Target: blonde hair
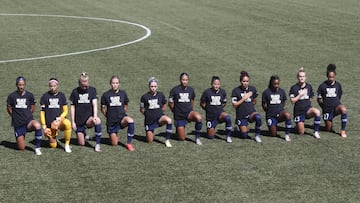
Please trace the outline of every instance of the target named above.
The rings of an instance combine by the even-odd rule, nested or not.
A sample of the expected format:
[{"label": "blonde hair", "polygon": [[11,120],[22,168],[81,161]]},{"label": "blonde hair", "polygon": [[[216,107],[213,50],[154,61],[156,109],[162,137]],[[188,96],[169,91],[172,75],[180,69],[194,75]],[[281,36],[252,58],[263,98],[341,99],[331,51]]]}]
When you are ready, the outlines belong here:
[{"label": "blonde hair", "polygon": [[306,75],[305,68],[304,67],[300,67],[297,73],[297,77],[299,77],[299,73],[305,73]]},{"label": "blonde hair", "polygon": [[89,76],[87,72],[82,72],[80,75],[79,81],[88,81],[89,80]]}]

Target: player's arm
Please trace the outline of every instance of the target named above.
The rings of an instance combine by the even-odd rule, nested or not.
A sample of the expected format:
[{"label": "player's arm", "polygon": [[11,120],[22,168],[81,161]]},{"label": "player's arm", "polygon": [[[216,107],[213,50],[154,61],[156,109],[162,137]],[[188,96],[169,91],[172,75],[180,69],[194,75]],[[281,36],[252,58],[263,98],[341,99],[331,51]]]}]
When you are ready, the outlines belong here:
[{"label": "player's arm", "polygon": [[93,116],[94,118],[98,118],[98,108],[97,99],[93,99],[92,101],[93,111]]},{"label": "player's arm", "polygon": [[200,107],[204,110],[206,110],[206,102],[200,102]]},{"label": "player's arm", "polygon": [[11,105],[7,105],[7,111],[10,116],[12,116],[12,106]]},{"label": "player's arm", "polygon": [[267,112],[267,108],[268,109],[266,101],[262,101],[262,107],[265,112]]},{"label": "player's arm", "polygon": [[71,105],[70,108],[70,114],[71,122],[74,127],[75,123],[75,105]]},{"label": "player's arm", "polygon": [[63,105],[62,108],[62,112],[60,116],[60,118],[61,120],[65,119],[68,114],[68,106],[67,105]]},{"label": "player's arm", "polygon": [[47,128],[46,124],[45,111],[44,111],[42,106],[41,105],[40,116],[40,121],[41,125],[44,130]]},{"label": "player's arm", "polygon": [[35,110],[35,104],[33,104],[30,106],[30,110],[32,114]]},{"label": "player's arm", "polygon": [[101,110],[102,114],[106,117],[107,110],[107,106],[105,105],[101,105]]},{"label": "player's arm", "polygon": [[168,101],[168,105],[171,111],[173,112],[174,106],[173,98],[171,96]]},{"label": "player's arm", "polygon": [[128,110],[128,104],[126,104],[128,103],[124,104],[123,108],[124,106],[124,111],[127,112]]}]

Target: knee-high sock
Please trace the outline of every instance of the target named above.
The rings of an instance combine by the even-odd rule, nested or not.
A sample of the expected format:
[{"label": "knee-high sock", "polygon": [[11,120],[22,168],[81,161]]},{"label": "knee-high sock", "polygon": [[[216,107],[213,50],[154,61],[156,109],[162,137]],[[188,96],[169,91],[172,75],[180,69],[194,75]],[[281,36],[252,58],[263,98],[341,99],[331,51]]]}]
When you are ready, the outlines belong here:
[{"label": "knee-high sock", "polygon": [[166,129],[166,136],[165,134],[166,138],[166,139],[170,139],[171,138],[172,128],[172,124],[167,124]]},{"label": "knee-high sock", "polygon": [[346,130],[347,120],[347,113],[345,113],[341,115],[341,130]]},{"label": "knee-high sock", "polygon": [[101,124],[97,124],[99,125],[95,125],[95,130],[96,140],[96,144],[100,144],[102,133],[102,129]]},{"label": "knee-high sock", "polygon": [[286,125],[285,128],[286,126],[285,130],[285,134],[289,134],[291,130],[292,126],[291,121],[291,119],[286,119],[285,124]]},{"label": "knee-high sock", "polygon": [[255,135],[260,135],[260,132],[262,123],[261,116],[260,114],[256,114],[254,117],[255,121]]},{"label": "knee-high sock", "polygon": [[315,116],[314,121],[314,130],[315,132],[319,131],[319,129],[321,121],[321,117],[319,116]]},{"label": "knee-high sock", "polygon": [[71,134],[71,129],[67,129],[65,130],[64,131],[65,145],[69,145],[70,144]]},{"label": "knee-high sock", "polygon": [[224,120],[225,120],[226,124],[225,125],[226,131],[226,135],[229,136],[230,136],[232,128],[231,120],[231,116],[229,115],[227,115]]},{"label": "knee-high sock", "polygon": [[195,126],[196,134],[196,138],[200,138],[202,126],[202,122],[200,121],[201,122],[196,122]]},{"label": "knee-high sock", "polygon": [[35,135],[36,145],[35,143],[36,147],[36,148],[40,148],[41,147],[42,133],[41,129],[37,129],[39,130],[35,130]]},{"label": "knee-high sock", "polygon": [[132,143],[132,139],[134,135],[135,128],[134,127],[134,123],[128,123],[127,139],[127,141],[128,144]]}]

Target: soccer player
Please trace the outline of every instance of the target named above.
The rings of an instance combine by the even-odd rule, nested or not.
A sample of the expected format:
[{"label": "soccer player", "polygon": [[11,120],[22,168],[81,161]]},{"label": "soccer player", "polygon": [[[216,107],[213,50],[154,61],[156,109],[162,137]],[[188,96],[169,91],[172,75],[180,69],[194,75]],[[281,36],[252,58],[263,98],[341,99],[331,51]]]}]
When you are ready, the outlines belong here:
[{"label": "soccer player", "polygon": [[332,122],[334,117],[341,114],[341,129],[340,133],[341,137],[346,138],[347,111],[346,107],[340,101],[343,93],[341,84],[335,80],[336,72],[336,66],[333,64],[329,64],[327,67],[327,78],[329,78],[320,85],[317,92],[318,94],[318,100],[317,98],[318,103],[322,109],[323,118],[325,122],[325,126],[327,131],[333,131],[333,127]]},{"label": "soccer player", "polygon": [[319,129],[321,117],[320,110],[316,108],[311,106],[311,104],[314,94],[313,88],[310,84],[306,82],[306,73],[303,67],[301,67],[298,72],[297,75],[298,82],[291,87],[289,93],[290,100],[294,107],[293,111],[294,115],[294,121],[296,125],[299,135],[304,135],[305,130],[304,127],[304,123],[305,119],[314,118],[314,134],[313,134],[315,138],[320,139]]},{"label": "soccer player", "polygon": [[96,139],[95,152],[101,152],[100,144],[102,132],[101,124],[101,120],[98,116],[98,106],[97,102],[98,100],[96,88],[89,85],[89,75],[85,72],[81,73],[81,74],[78,82],[79,86],[73,90],[70,96],[71,106],[70,105],[71,122],[73,130],[77,133],[78,144],[84,146],[85,144],[86,132],[86,128],[90,128],[95,127],[95,135]]},{"label": "soccer player", "polygon": [[134,135],[135,127],[134,121],[131,117],[126,114],[128,107],[129,100],[126,92],[120,89],[120,80],[118,76],[111,76],[110,83],[111,89],[104,93],[101,98],[101,111],[106,118],[107,131],[109,135],[111,140],[111,144],[114,146],[118,145],[118,131],[123,128],[128,127],[127,132],[127,141],[126,148],[130,151],[136,150],[132,144],[132,139]]},{"label": "soccer player", "polygon": [[194,105],[195,93],[194,89],[188,85],[189,81],[189,75],[186,73],[180,73],[180,85],[175,86],[170,90],[168,104],[169,107],[173,113],[174,118],[174,122],[179,140],[184,141],[186,136],[185,133],[185,127],[188,122],[196,122],[195,125],[196,136],[195,143],[198,145],[202,145],[200,138],[202,126],[202,118],[199,112],[193,110]]},{"label": "soccer player", "polygon": [[262,121],[260,113],[256,112],[255,107],[256,101],[257,103],[257,98],[258,94],[256,88],[253,86],[249,85],[250,79],[249,74],[245,71],[241,71],[240,76],[240,86],[233,89],[232,94],[232,105],[236,110],[236,119],[235,123],[238,127],[243,137],[246,138],[248,137],[248,123],[255,122],[255,141],[259,143],[262,142],[260,135],[261,125],[262,125]]},{"label": "soccer player", "polygon": [[291,120],[291,114],[284,109],[285,105],[285,102],[287,99],[285,91],[280,87],[280,78],[274,74],[270,79],[268,87],[262,94],[262,107],[266,114],[267,125],[272,136],[277,136],[277,123],[285,121],[285,140],[289,142],[291,139],[289,135],[292,127]]},{"label": "soccer player", "polygon": [[15,135],[17,143],[18,149],[22,151],[26,148],[25,140],[25,136],[26,132],[35,131],[35,141],[36,139],[35,154],[37,155],[41,155],[41,143],[42,135],[41,126],[39,122],[35,120],[32,113],[34,112],[35,108],[35,104],[36,102],[34,96],[31,92],[25,90],[26,80],[23,76],[16,77],[16,84],[17,90],[8,95],[7,100],[7,113],[11,116],[12,120],[12,125],[14,128]]},{"label": "soccer player", "polygon": [[220,78],[217,76],[213,76],[211,80],[211,88],[206,89],[202,94],[200,101],[200,106],[205,110],[206,114],[206,119],[207,133],[209,138],[212,139],[215,137],[215,129],[218,124],[225,122],[226,135],[226,139],[227,143],[232,143],[231,134],[232,125],[231,122],[231,116],[227,113],[224,110],[227,100],[226,90],[220,88],[221,84]]},{"label": "soccer player", "polygon": [[43,94],[40,100],[40,120],[44,134],[49,140],[49,144],[51,148],[57,148],[57,141],[56,137],[58,134],[58,130],[64,131],[65,143],[65,152],[71,153],[70,145],[71,131],[71,124],[70,120],[66,118],[68,113],[68,108],[66,98],[63,92],[58,91],[59,81],[55,78],[50,78],[48,82],[50,90]]},{"label": "soccer player", "polygon": [[159,127],[166,124],[166,131],[165,136],[166,138],[165,143],[166,147],[172,147],[170,140],[171,135],[172,131],[172,119],[168,116],[163,113],[166,109],[166,104],[167,102],[163,93],[158,90],[158,80],[152,77],[148,82],[149,87],[149,91],[143,95],[140,100],[140,112],[144,115],[145,119],[144,122],[147,140],[150,143],[152,143],[154,135],[154,130]]}]

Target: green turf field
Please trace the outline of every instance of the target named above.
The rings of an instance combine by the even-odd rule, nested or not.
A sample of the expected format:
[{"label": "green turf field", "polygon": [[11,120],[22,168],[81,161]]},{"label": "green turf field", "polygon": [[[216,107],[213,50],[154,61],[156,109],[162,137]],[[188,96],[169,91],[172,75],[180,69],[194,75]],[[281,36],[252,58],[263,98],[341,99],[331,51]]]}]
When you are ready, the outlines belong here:
[{"label": "green turf field", "polygon": [[[338,1],[334,0],[270,0],[266,1],[228,0],[223,1],[203,0],[132,0],[79,0],[75,1],[35,0],[0,0],[0,110],[0,202],[214,202],[360,202],[359,188],[360,180],[359,128],[358,81],[360,58],[360,2],[355,0]],[[195,109],[205,115],[198,105],[202,91],[209,87],[211,76],[218,75],[222,80],[222,88],[227,91],[229,102],[232,89],[239,84],[239,72],[246,69],[251,77],[251,83],[260,93],[266,88],[271,75],[278,74],[281,79],[281,86],[288,93],[290,86],[297,81],[296,72],[300,66],[305,66],[309,81],[316,91],[319,84],[326,79],[326,67],[330,62],[337,65],[337,80],[343,85],[344,95],[342,101],[348,109],[348,138],[343,139],[337,134],[321,132],[321,141],[307,135],[302,137],[291,133],[292,142],[287,143],[282,139],[264,136],[261,145],[249,140],[233,138],[233,143],[227,144],[224,140],[224,124],[218,126],[218,139],[212,140],[202,138],[203,146],[194,145],[193,122],[187,126],[189,141],[179,142],[173,135],[172,148],[166,148],[160,135],[155,137],[158,141],[151,144],[144,142],[143,117],[139,111],[140,96],[147,91],[147,79],[153,76],[160,80],[160,90],[167,96],[171,88],[178,84],[179,74],[184,71],[190,73],[190,83],[197,93]],[[95,153],[92,148],[77,146],[74,132],[72,136],[72,153],[67,155],[62,148],[49,149],[45,138],[42,147],[43,156],[35,156],[34,152],[29,150],[22,152],[15,150],[15,140],[9,117],[6,112],[6,96],[15,89],[15,78],[21,74],[27,78],[27,90],[32,91],[37,99],[48,89],[47,82],[50,77],[57,77],[61,82],[60,89],[68,98],[82,71],[89,72],[91,85],[97,88],[99,96],[109,88],[108,80],[115,74],[120,76],[123,89],[127,91],[130,101],[128,114],[136,121],[135,152],[128,152],[124,146],[111,147],[103,124],[102,153]],[[97,20],[93,18],[111,19],[139,24],[151,29],[151,36],[139,42],[116,48],[82,54],[37,60],[25,60],[21,59],[67,54],[124,44],[139,39],[147,34],[145,29],[135,25],[111,21]],[[33,150],[32,133],[26,136],[27,145]],[[226,108],[234,120],[235,112],[229,103]],[[120,141],[126,143],[126,130],[121,130]],[[53,16],[24,16],[4,14],[40,14]],[[341,125],[337,116],[334,124],[337,133]],[[264,117],[260,104],[261,96],[256,107]],[[292,113],[292,106],[288,100],[287,109]],[[159,134],[165,131],[164,126],[155,132]],[[61,17],[57,15],[85,17],[81,18]],[[34,116],[39,119],[39,105]],[[261,130],[266,131],[265,121]],[[308,127],[305,132],[313,133]],[[310,119],[306,124],[313,124]]]}]

